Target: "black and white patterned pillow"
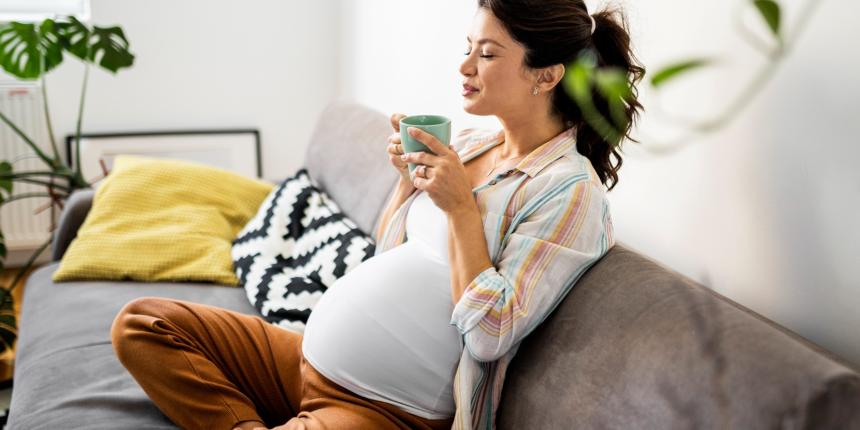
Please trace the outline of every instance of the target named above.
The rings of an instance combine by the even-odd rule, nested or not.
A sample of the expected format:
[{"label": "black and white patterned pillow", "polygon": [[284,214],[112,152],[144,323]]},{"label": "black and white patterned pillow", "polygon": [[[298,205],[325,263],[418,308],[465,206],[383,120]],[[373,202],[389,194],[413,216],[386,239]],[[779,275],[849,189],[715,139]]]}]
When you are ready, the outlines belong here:
[{"label": "black and white patterned pillow", "polygon": [[372,238],[360,230],[354,222],[345,216],[335,202],[317,187],[303,167],[292,177],[286,179],[266,197],[254,218],[249,221],[233,242],[232,257],[236,274],[250,302],[266,320],[283,328],[303,332],[309,315],[323,293],[339,278],[374,254],[375,244]]}]

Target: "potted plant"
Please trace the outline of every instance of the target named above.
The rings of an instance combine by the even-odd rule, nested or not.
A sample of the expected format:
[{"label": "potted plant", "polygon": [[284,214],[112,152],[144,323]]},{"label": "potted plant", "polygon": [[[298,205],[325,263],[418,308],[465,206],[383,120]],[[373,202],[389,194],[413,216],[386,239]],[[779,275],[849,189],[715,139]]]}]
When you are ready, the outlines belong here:
[{"label": "potted plant", "polygon": [[[14,161],[0,160],[0,206],[18,200],[37,197],[50,198],[50,210],[62,209],[63,203],[74,191],[92,186],[82,176],[78,154],[73,168],[63,161],[58,150],[48,109],[45,75],[62,63],[65,54],[70,54],[83,62],[85,66],[78,111],[75,144],[78,149],[86,90],[90,66],[94,65],[114,73],[133,64],[134,56],[129,49],[129,44],[121,28],[117,26],[109,27],[89,26],[70,16],[58,20],[47,19],[39,23],[24,23],[16,22],[0,23],[0,64],[6,72],[22,80],[41,80],[41,92],[51,153],[47,153],[1,111],[0,123],[11,128],[18,137],[22,139],[44,165],[44,169],[15,171]],[[53,240],[52,230],[49,239],[38,247],[8,286],[0,286],[0,354],[13,347],[17,334],[12,291],[36,259]],[[15,183],[26,183],[44,186],[46,192],[15,193]],[[0,229],[0,269],[4,268],[7,251],[3,234]]]}]

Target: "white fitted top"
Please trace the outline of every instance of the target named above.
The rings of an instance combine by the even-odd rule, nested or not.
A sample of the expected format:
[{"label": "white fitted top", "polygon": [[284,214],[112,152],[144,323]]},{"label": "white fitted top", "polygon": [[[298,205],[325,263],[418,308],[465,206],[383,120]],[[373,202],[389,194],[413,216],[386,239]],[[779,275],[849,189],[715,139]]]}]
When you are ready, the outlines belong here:
[{"label": "white fitted top", "polygon": [[302,349],[306,360],[319,372],[336,383],[363,397],[393,404],[410,413],[429,419],[441,419],[454,417],[453,380],[462,350],[462,340],[455,326],[449,324],[453,310],[448,259],[447,218],[424,191],[409,206],[406,223],[407,242],[368,259],[339,279],[322,295],[310,315],[304,331]]}]

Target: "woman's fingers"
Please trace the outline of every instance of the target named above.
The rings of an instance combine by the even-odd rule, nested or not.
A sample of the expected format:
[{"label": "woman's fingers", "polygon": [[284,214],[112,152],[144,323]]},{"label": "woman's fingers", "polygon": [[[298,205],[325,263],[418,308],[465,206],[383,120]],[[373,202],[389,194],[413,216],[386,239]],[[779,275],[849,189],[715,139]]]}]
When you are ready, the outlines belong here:
[{"label": "woman's fingers", "polygon": [[401,141],[399,133],[395,133],[388,137],[388,144],[387,149],[389,153],[397,155],[404,153],[402,148]]},{"label": "woman's fingers", "polygon": [[429,183],[429,180],[421,177],[415,176],[412,179],[412,183],[415,188],[424,191],[426,191]]},{"label": "woman's fingers", "polygon": [[404,170],[407,168],[408,164],[400,158],[400,155],[389,154],[389,157],[392,164],[398,169]]},{"label": "woman's fingers", "polygon": [[401,159],[401,157],[403,154],[403,150],[401,145],[389,144],[387,150],[391,163],[397,168],[402,170],[407,168],[407,162]]},{"label": "woman's fingers", "polygon": [[427,179],[431,179],[430,174],[430,167],[426,165],[421,164],[416,166],[415,171],[415,175],[419,177]]},{"label": "woman's fingers", "polygon": [[451,151],[449,147],[441,142],[433,135],[417,127],[408,127],[407,130],[411,136],[428,147],[432,151],[437,155],[441,156],[445,156]]},{"label": "woman's fingers", "polygon": [[399,133],[395,133],[388,137],[388,144],[386,150],[389,155],[390,161],[397,169],[404,170],[407,168],[407,163],[401,160],[400,157],[404,152],[401,144],[400,143],[400,138]]},{"label": "woman's fingers", "polygon": [[407,116],[407,115],[400,113],[395,113],[391,115],[390,119],[391,125],[394,130],[399,132],[400,131],[399,127],[399,123],[401,119]]},{"label": "woman's fingers", "polygon": [[435,155],[420,151],[416,152],[413,152],[401,155],[402,160],[407,163],[421,164],[431,166],[435,166],[441,163],[441,158]]}]

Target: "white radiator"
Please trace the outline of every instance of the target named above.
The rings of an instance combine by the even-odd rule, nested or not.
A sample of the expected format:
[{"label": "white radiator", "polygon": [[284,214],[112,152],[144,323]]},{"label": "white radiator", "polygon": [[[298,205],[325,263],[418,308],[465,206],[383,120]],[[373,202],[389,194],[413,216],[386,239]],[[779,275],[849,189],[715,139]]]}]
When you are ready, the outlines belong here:
[{"label": "white radiator", "polygon": [[[34,250],[49,237],[51,225],[51,210],[47,209],[36,214],[37,209],[46,206],[50,200],[46,197],[36,197],[19,200],[4,204],[0,210],[0,223],[7,247],[11,251],[21,251]],[[47,154],[52,154],[45,122],[39,85],[15,82],[0,82],[0,111],[37,144]],[[45,164],[37,158],[34,151],[7,125],[0,120],[0,160],[6,160],[13,164],[13,171],[36,170],[47,170]],[[43,193],[47,191],[45,186],[14,182],[13,195],[36,192]]]}]

